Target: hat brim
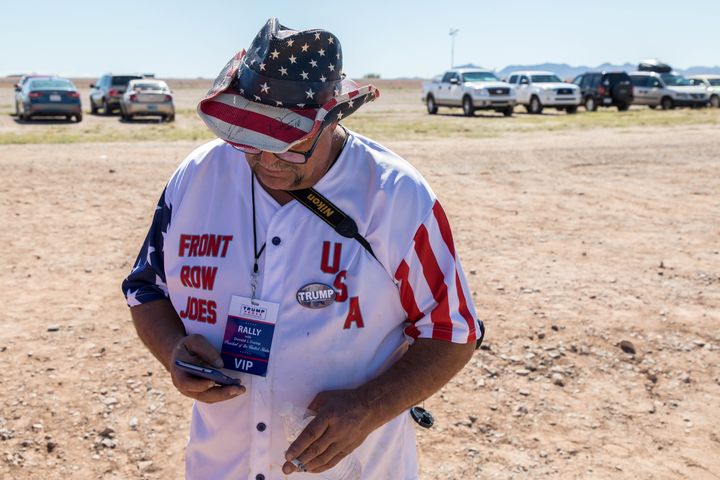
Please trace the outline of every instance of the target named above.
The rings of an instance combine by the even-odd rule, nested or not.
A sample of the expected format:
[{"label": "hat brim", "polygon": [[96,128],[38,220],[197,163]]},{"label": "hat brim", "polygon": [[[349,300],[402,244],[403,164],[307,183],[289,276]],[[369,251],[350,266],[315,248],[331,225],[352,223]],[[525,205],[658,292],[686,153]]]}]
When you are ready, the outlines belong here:
[{"label": "hat brim", "polygon": [[199,115],[216,136],[234,145],[252,147],[265,151],[276,153],[286,152],[294,146],[316,135],[325,124],[341,120],[351,114],[364,104],[379,97],[379,90],[372,85],[359,86],[351,80],[344,79],[337,94],[319,108],[305,108],[302,103],[291,106],[273,106],[253,101],[245,97],[235,89],[233,81],[245,52],[243,51],[233,57],[220,74],[206,97],[199,102],[197,109]]}]

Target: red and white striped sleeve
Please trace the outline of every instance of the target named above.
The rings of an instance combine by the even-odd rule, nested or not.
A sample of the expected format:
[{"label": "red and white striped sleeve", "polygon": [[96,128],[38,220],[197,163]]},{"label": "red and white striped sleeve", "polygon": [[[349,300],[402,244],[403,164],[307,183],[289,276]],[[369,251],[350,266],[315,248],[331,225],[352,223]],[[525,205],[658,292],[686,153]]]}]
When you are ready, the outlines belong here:
[{"label": "red and white striped sleeve", "polygon": [[429,338],[459,343],[471,343],[482,337],[482,324],[477,318],[465,277],[455,251],[451,230],[446,216],[440,204],[436,200],[431,211],[415,232],[411,246],[395,272],[395,278],[398,283],[401,303],[407,315],[407,324],[404,330],[405,334],[413,339],[422,338]]}]

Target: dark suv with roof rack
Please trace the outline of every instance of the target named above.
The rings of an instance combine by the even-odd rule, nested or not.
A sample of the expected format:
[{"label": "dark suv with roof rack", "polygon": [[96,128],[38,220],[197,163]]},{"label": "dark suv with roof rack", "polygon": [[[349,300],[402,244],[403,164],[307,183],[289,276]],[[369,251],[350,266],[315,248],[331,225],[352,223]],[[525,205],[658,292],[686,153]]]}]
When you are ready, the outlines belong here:
[{"label": "dark suv with roof rack", "polygon": [[626,111],[634,99],[632,82],[630,76],[625,72],[586,72],[576,77],[572,82],[580,87],[582,101],[587,111],[594,111],[600,106],[608,107],[612,106],[616,106],[619,111]]},{"label": "dark suv with roof rack", "polygon": [[90,105],[91,113],[96,114],[101,107],[105,115],[110,115],[115,110],[120,108],[120,102],[129,82],[134,79],[140,79],[145,78],[141,75],[121,75],[105,74],[94,84],[90,84]]}]

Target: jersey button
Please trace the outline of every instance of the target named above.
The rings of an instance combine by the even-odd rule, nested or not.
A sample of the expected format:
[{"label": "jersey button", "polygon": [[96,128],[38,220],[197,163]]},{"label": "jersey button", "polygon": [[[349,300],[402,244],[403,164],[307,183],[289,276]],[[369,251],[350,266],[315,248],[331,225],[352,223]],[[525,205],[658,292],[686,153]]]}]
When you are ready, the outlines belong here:
[{"label": "jersey button", "polygon": [[262,432],[266,430],[266,424],[262,422],[261,422],[257,424],[256,427],[258,431]]},{"label": "jersey button", "polygon": [[255,478],[257,480],[265,480],[265,476],[262,474],[257,474]]},{"label": "jersey button", "polygon": [[280,244],[281,242],[281,238],[277,236],[276,236],[272,238],[272,244],[276,246]]}]

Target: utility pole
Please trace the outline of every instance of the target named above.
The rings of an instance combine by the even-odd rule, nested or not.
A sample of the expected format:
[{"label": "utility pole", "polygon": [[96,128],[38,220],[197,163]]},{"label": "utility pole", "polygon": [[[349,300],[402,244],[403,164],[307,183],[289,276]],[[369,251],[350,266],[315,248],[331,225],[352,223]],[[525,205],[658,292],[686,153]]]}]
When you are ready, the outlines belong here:
[{"label": "utility pole", "polygon": [[451,38],[451,63],[450,68],[454,68],[454,48],[455,38],[457,35],[459,31],[459,29],[455,28],[451,28],[450,27],[449,34]]}]

